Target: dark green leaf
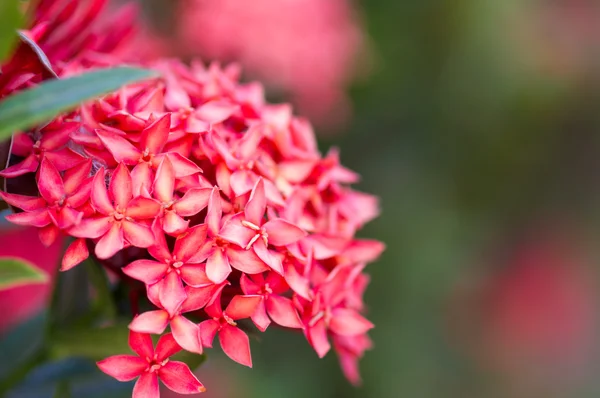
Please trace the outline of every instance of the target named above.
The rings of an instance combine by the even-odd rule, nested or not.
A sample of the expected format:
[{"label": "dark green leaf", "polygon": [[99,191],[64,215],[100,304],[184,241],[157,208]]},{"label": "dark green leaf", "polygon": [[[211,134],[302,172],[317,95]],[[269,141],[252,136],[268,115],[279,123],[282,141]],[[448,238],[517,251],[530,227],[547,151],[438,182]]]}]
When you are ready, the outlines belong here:
[{"label": "dark green leaf", "polygon": [[18,93],[0,102],[0,140],[9,138],[13,133],[23,130],[50,119],[63,112],[71,110],[85,101],[115,90],[126,84],[153,77],[154,73],[150,71],[136,68],[121,67],[117,68],[105,69],[66,79],[46,81],[36,87]]},{"label": "dark green leaf", "polygon": [[0,257],[0,291],[18,286],[35,283],[43,283],[48,281],[48,275],[43,271],[22,259],[7,257]]},{"label": "dark green leaf", "polygon": [[0,0],[0,63],[6,59],[15,44],[17,40],[16,30],[22,26],[24,18],[22,13],[20,10],[20,0]]}]

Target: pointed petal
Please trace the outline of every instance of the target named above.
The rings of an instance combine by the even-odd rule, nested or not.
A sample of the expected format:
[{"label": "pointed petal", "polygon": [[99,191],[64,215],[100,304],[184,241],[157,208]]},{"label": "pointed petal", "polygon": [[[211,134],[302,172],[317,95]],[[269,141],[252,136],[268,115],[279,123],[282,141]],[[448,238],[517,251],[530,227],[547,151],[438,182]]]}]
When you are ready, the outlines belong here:
[{"label": "pointed petal", "polygon": [[0,176],[7,178],[14,178],[25,174],[34,172],[38,170],[39,163],[35,155],[32,154],[27,157],[21,162],[12,166],[8,167],[0,172]]},{"label": "pointed petal", "polygon": [[150,255],[160,262],[165,262],[172,260],[171,252],[167,245],[166,239],[164,233],[160,232],[153,231],[155,238],[155,244],[148,248]]},{"label": "pointed petal", "polygon": [[295,225],[288,222],[280,218],[279,218],[268,221],[263,227],[268,235],[268,243],[277,246],[283,246],[294,243],[308,235],[305,231]]},{"label": "pointed petal", "polygon": [[267,315],[265,304],[263,299],[260,303],[253,315],[250,317],[259,330],[263,332],[267,329],[271,322],[271,321]]},{"label": "pointed petal", "polygon": [[220,227],[220,223],[222,215],[221,201],[219,191],[217,187],[213,187],[211,194],[208,204],[208,209],[205,223],[206,223],[210,232],[212,236],[216,236],[219,232]]},{"label": "pointed petal", "polygon": [[140,147],[143,151],[148,150],[149,153],[154,154],[160,153],[165,144],[167,143],[170,130],[171,118],[171,113],[167,113],[144,129],[142,132],[140,143]]},{"label": "pointed petal", "polygon": [[135,318],[133,320],[129,325],[129,329],[139,333],[162,334],[167,326],[169,319],[169,314],[164,310],[155,310],[142,313]]},{"label": "pointed petal", "polygon": [[83,218],[83,212],[78,211],[70,207],[64,207],[54,214],[52,212],[50,213],[53,218],[55,223],[58,228],[63,229],[67,229],[71,227],[80,223]]},{"label": "pointed petal", "polygon": [[67,249],[63,257],[60,270],[62,271],[66,271],[74,267],[82,262],[89,257],[89,253],[85,239],[77,239],[71,243]]},{"label": "pointed petal", "polygon": [[164,277],[169,267],[166,263],[143,259],[141,260],[137,260],[122,268],[124,273],[132,278],[143,282],[146,284],[152,284],[157,282]]},{"label": "pointed petal", "polygon": [[113,223],[108,231],[98,242],[95,249],[95,252],[98,258],[103,259],[107,259],[111,257],[118,252],[123,249],[124,245],[123,234],[123,230],[118,223]]},{"label": "pointed petal", "polygon": [[204,347],[212,348],[212,343],[220,326],[218,321],[212,319],[204,321],[199,324],[200,336],[201,342]]},{"label": "pointed petal", "polygon": [[176,341],[171,332],[160,337],[156,346],[155,354],[158,361],[162,361],[179,352],[182,348]]},{"label": "pointed petal", "polygon": [[89,179],[92,165],[92,159],[86,159],[83,163],[75,167],[68,170],[64,173],[64,183],[65,191],[69,194],[71,194],[78,190],[85,181]]},{"label": "pointed petal", "polygon": [[38,230],[38,235],[42,244],[46,247],[51,246],[55,242],[59,235],[60,231],[58,227],[53,224],[50,224]]},{"label": "pointed petal", "polygon": [[19,208],[25,211],[32,211],[41,209],[46,207],[46,202],[43,198],[27,196],[15,194],[11,194],[0,191],[0,196],[4,201],[12,206]]},{"label": "pointed petal", "polygon": [[182,313],[194,311],[203,308],[207,305],[217,292],[218,285],[211,284],[211,285],[206,286],[198,288],[194,288],[186,285],[187,298],[180,308],[180,312]]},{"label": "pointed petal", "polygon": [[127,221],[122,221],[122,232],[125,238],[130,243],[134,246],[141,248],[147,248],[151,246],[155,243],[154,235],[149,227],[138,223]]},{"label": "pointed petal", "polygon": [[185,234],[179,236],[176,241],[174,246],[173,255],[176,256],[179,261],[185,262],[188,260],[198,252],[200,247],[205,244],[207,228],[206,225],[202,224],[188,229]]},{"label": "pointed petal", "polygon": [[141,157],[141,152],[128,141],[124,138],[113,133],[101,130],[96,130],[96,133],[106,148],[113,156],[118,163],[124,163],[130,165],[136,165]]},{"label": "pointed petal", "polygon": [[143,162],[136,165],[131,172],[132,186],[132,193],[133,197],[144,196],[150,196],[145,194],[151,191],[153,184],[154,176],[154,172],[151,165],[147,162]]},{"label": "pointed petal", "polygon": [[245,249],[249,244],[258,231],[252,229],[247,227],[242,224],[243,218],[243,213],[239,213],[226,221],[219,232],[220,237]]},{"label": "pointed petal", "polygon": [[69,148],[64,148],[59,150],[50,152],[46,152],[44,156],[50,160],[59,171],[63,171],[77,166],[84,162],[85,158]]},{"label": "pointed petal", "polygon": [[263,223],[263,219],[267,204],[264,185],[263,179],[259,178],[254,187],[250,196],[250,198],[245,208],[245,212],[246,220],[256,225],[257,226],[261,226]]},{"label": "pointed petal", "polygon": [[209,198],[212,192],[212,189],[206,188],[199,189],[195,188],[192,188],[185,193],[184,196],[173,205],[173,209],[181,216],[192,216],[198,214],[202,210],[208,205]]},{"label": "pointed petal", "polygon": [[69,229],[67,232],[74,237],[83,238],[95,239],[100,237],[107,233],[113,224],[110,217],[96,217],[94,218],[86,218],[82,219],[80,223]]},{"label": "pointed petal", "polygon": [[40,194],[48,203],[52,204],[57,202],[64,198],[66,194],[62,177],[54,165],[47,159],[43,158],[40,165],[37,181]]},{"label": "pointed petal", "polygon": [[247,335],[243,331],[236,327],[229,325],[224,325],[219,332],[219,340],[222,348],[226,355],[233,360],[245,366],[252,367],[252,362],[251,357],[249,340]]},{"label": "pointed petal", "polygon": [[166,211],[163,221],[163,228],[164,232],[172,236],[176,236],[182,234],[187,230],[189,225],[189,221],[185,220],[173,211]]},{"label": "pointed petal", "polygon": [[327,331],[324,320],[321,320],[312,327],[308,328],[308,332],[307,336],[308,340],[311,345],[315,350],[320,358],[323,358],[331,348],[330,344],[327,337]]},{"label": "pointed petal", "polygon": [[11,214],[5,216],[6,220],[7,220],[15,224],[26,226],[32,226],[40,228],[49,225],[52,221],[48,212],[46,209],[41,209],[30,212],[26,212]]},{"label": "pointed petal", "polygon": [[226,280],[226,279],[231,272],[231,267],[227,258],[221,249],[217,248],[213,253],[208,259],[206,265],[206,272],[209,279],[215,283],[220,283]]},{"label": "pointed petal", "polygon": [[239,109],[239,105],[230,103],[229,101],[219,100],[214,100],[203,104],[194,112],[196,117],[211,124],[215,124],[223,122]]},{"label": "pointed petal", "polygon": [[140,358],[145,359],[149,358],[153,360],[154,354],[154,349],[152,339],[149,334],[142,333],[138,333],[131,330],[130,329],[128,342],[130,347]]},{"label": "pointed petal", "polygon": [[188,264],[180,268],[180,274],[182,279],[188,286],[193,287],[200,287],[208,285],[212,285],[212,281],[209,280],[207,276],[205,271],[205,267],[197,264]]},{"label": "pointed petal", "polygon": [[161,208],[160,204],[153,199],[148,198],[140,196],[129,201],[126,207],[126,215],[136,220],[152,219],[156,217],[160,214]]},{"label": "pointed petal", "polygon": [[256,254],[253,250],[247,250],[231,246],[226,249],[226,255],[228,258],[231,266],[244,273],[251,274],[258,274],[269,270],[270,269]]},{"label": "pointed petal", "polygon": [[258,295],[248,295],[244,296],[238,295],[232,298],[225,311],[225,312],[231,319],[235,320],[247,318],[251,317],[262,300],[262,296]]},{"label": "pointed petal", "polygon": [[105,170],[100,168],[94,177],[92,190],[91,193],[91,203],[95,210],[105,215],[109,215],[114,211],[114,207],[108,195],[105,178]]},{"label": "pointed petal", "polygon": [[266,308],[269,315],[274,322],[282,326],[290,328],[304,328],[293,302],[288,298],[277,295],[270,295],[266,302]]},{"label": "pointed petal", "polygon": [[257,278],[259,276],[250,277],[244,273],[243,273],[240,279],[240,286],[245,295],[253,295],[258,294],[262,289],[262,285],[254,281],[253,278]]},{"label": "pointed petal", "polygon": [[261,259],[274,271],[280,274],[283,274],[283,266],[281,260],[277,256],[273,255],[267,247],[262,239],[258,239],[253,246],[255,252],[258,256]]},{"label": "pointed petal", "polygon": [[167,203],[172,202],[175,184],[175,174],[173,166],[168,157],[165,156],[160,163],[157,169],[153,187],[153,191],[154,197],[163,203]]},{"label": "pointed petal", "polygon": [[168,311],[171,316],[174,316],[181,305],[187,296],[184,289],[179,275],[175,272],[169,272],[166,276],[160,283],[159,298],[164,309]]},{"label": "pointed petal", "polygon": [[332,332],[344,336],[353,336],[363,334],[375,326],[373,324],[354,310],[342,308],[337,308],[332,313],[332,318],[329,327]]},{"label": "pointed petal", "polygon": [[160,392],[159,388],[158,377],[156,373],[152,373],[144,372],[137,381],[134,387],[132,394],[132,398],[160,398]]},{"label": "pointed petal", "polygon": [[180,154],[176,152],[170,152],[166,154],[160,154],[154,157],[154,161],[158,164],[164,157],[168,157],[172,164],[174,169],[176,178],[180,178],[188,176],[202,172],[202,169],[195,163],[189,159]]},{"label": "pointed petal", "polygon": [[137,356],[125,355],[116,355],[97,362],[97,366],[105,373],[114,378],[120,381],[128,381],[132,380],[143,373],[148,364],[145,360]]},{"label": "pointed petal", "polygon": [[203,353],[202,345],[200,339],[200,331],[198,325],[197,325],[181,315],[178,315],[173,318],[170,323],[173,336],[180,346],[187,351],[199,354]]},{"label": "pointed petal", "polygon": [[158,373],[161,380],[170,390],[180,394],[195,394],[205,392],[206,388],[202,384],[190,370],[188,366],[184,363],[176,361],[169,361],[166,365],[161,368]]},{"label": "pointed petal", "polygon": [[115,207],[124,210],[133,196],[132,187],[132,181],[130,173],[127,167],[121,162],[114,171],[112,175],[109,187],[110,194],[114,200]]}]

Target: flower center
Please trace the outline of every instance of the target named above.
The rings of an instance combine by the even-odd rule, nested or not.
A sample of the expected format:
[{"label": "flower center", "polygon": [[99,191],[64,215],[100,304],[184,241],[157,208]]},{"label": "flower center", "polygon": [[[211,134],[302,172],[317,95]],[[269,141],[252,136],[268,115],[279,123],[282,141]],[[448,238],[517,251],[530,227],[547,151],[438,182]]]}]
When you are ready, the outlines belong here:
[{"label": "flower center", "polygon": [[164,366],[169,362],[168,358],[164,360],[161,362],[157,361],[156,356],[153,360],[149,360],[149,358],[147,358],[149,364],[146,370],[147,372],[152,373],[156,372],[161,369],[160,368]]},{"label": "flower center", "polygon": [[139,161],[141,163],[148,162],[146,163],[151,163],[154,157],[154,154],[151,154],[149,150],[149,149],[146,148],[141,157]]}]

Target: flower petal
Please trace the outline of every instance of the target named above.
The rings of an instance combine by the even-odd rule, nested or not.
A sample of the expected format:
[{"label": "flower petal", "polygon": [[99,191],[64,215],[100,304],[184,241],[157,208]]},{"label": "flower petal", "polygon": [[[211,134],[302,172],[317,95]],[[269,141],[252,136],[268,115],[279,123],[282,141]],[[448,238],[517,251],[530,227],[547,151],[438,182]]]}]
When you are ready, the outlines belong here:
[{"label": "flower petal", "polygon": [[245,214],[246,220],[260,227],[263,223],[263,219],[267,204],[263,179],[259,178],[254,187],[250,196],[250,198],[245,208]]},{"label": "flower petal", "polygon": [[156,200],[140,196],[130,200],[126,206],[126,215],[136,220],[152,219],[156,217],[160,214],[161,208],[160,204]]},{"label": "flower petal", "polygon": [[307,330],[307,337],[309,342],[316,352],[319,357],[323,358],[331,348],[330,344],[327,337],[327,331],[325,323],[323,319],[322,319]]},{"label": "flower petal", "polygon": [[268,235],[268,243],[277,246],[285,246],[294,243],[308,235],[305,231],[295,225],[288,222],[282,219],[278,218],[269,221],[265,224],[263,226]]},{"label": "flower petal", "polygon": [[204,321],[199,324],[200,336],[201,342],[204,347],[212,348],[212,343],[220,326],[218,321],[212,319]]},{"label": "flower petal", "polygon": [[151,154],[155,154],[160,153],[167,142],[170,130],[171,118],[170,112],[166,114],[144,129],[142,132],[140,143],[140,148],[145,151],[146,150]]},{"label": "flower petal", "polygon": [[164,157],[157,168],[156,175],[153,186],[153,194],[156,199],[163,203],[168,203],[172,201],[175,184],[175,174],[173,166],[168,157]]},{"label": "flower petal", "polygon": [[142,259],[141,260],[137,260],[122,268],[122,271],[127,275],[134,279],[144,282],[146,284],[152,284],[157,282],[164,277],[169,267],[166,263]]},{"label": "flower petal", "polygon": [[264,298],[260,303],[253,315],[250,317],[259,330],[263,332],[267,329],[271,322],[267,314],[264,302]]},{"label": "flower petal", "polygon": [[164,309],[168,311],[171,316],[174,316],[181,305],[187,296],[179,276],[176,272],[169,272],[161,282],[160,281],[159,299]]},{"label": "flower petal", "polygon": [[337,308],[332,313],[332,318],[329,327],[331,331],[337,334],[345,336],[353,336],[363,334],[375,326],[356,311],[354,310],[342,308]]},{"label": "flower petal", "polygon": [[134,331],[130,330],[128,342],[130,347],[140,358],[144,359],[148,358],[152,359],[154,356],[154,349],[152,339],[149,334],[142,333],[138,333]]},{"label": "flower petal", "polygon": [[122,221],[122,230],[125,238],[133,245],[140,248],[147,248],[151,246],[155,243],[155,239],[154,235],[149,227],[138,223],[127,221]]},{"label": "flower petal", "polygon": [[179,261],[185,262],[197,253],[202,245],[203,245],[206,239],[207,225],[203,224],[188,229],[184,234],[179,236],[176,241],[174,246],[173,255],[176,256]]},{"label": "flower petal", "polygon": [[269,268],[256,254],[253,250],[246,250],[232,246],[231,246],[226,249],[226,254],[232,267],[233,267],[242,272],[248,274],[258,274],[269,270]]},{"label": "flower petal", "polygon": [[141,152],[128,141],[124,138],[113,133],[97,129],[95,132],[98,136],[106,148],[113,156],[118,163],[124,163],[130,165],[136,165],[141,157]]},{"label": "flower petal", "polygon": [[95,239],[100,237],[107,233],[113,224],[110,217],[95,217],[93,218],[85,218],[81,220],[78,224],[68,230],[68,234],[78,238],[84,238]]},{"label": "flower petal", "polygon": [[201,354],[203,351],[200,339],[200,331],[198,325],[197,325],[179,314],[172,319],[170,325],[173,336],[179,345],[184,349],[190,352]]},{"label": "flower petal", "polygon": [[41,162],[38,175],[37,181],[40,194],[48,203],[53,204],[64,199],[66,193],[62,177],[56,168],[48,159],[44,157]]},{"label": "flower petal", "polygon": [[140,377],[136,383],[133,390],[132,394],[132,398],[160,398],[160,392],[159,388],[158,377],[156,373],[152,373],[144,372]]},{"label": "flower petal", "polygon": [[132,180],[128,168],[121,162],[114,171],[109,185],[109,191],[114,201],[114,205],[119,209],[123,210],[127,208],[129,203],[133,196]]},{"label": "flower petal", "polygon": [[130,355],[116,355],[97,362],[97,366],[105,373],[114,378],[120,381],[128,381],[132,380],[143,373],[148,364],[145,360],[139,357]]},{"label": "flower petal", "polygon": [[186,284],[191,287],[202,287],[210,284],[210,285],[214,284],[208,278],[205,271],[205,267],[198,264],[187,264],[180,268],[180,275],[182,279]]},{"label": "flower petal", "polygon": [[192,188],[185,193],[184,196],[173,205],[173,209],[181,216],[192,216],[197,214],[208,205],[209,198],[212,192],[212,189],[206,188]]},{"label": "flower petal", "polygon": [[265,304],[269,315],[274,322],[282,326],[290,328],[304,328],[293,302],[288,298],[277,295],[270,295]]},{"label": "flower petal", "polygon": [[163,310],[155,310],[142,313],[134,318],[132,322],[128,325],[129,329],[139,333],[162,334],[169,323],[169,315],[167,311]]},{"label": "flower petal", "polygon": [[188,366],[184,363],[176,361],[170,361],[159,370],[158,374],[162,382],[171,390],[180,394],[195,394],[205,392],[206,388],[202,384],[190,370]]},{"label": "flower petal", "polygon": [[262,296],[258,295],[237,295],[232,298],[225,311],[225,312],[231,319],[236,320],[251,317],[262,300]]},{"label": "flower petal", "polygon": [[156,346],[155,354],[158,361],[162,361],[179,352],[182,348],[176,341],[171,333],[168,333],[161,336]]},{"label": "flower petal", "polygon": [[249,340],[247,335],[243,331],[236,327],[229,325],[224,325],[219,332],[219,340],[222,348],[226,355],[233,360],[245,366],[252,367],[252,362],[251,357]]},{"label": "flower petal", "polygon": [[85,239],[77,239],[71,243],[67,249],[63,257],[60,270],[62,271],[66,271],[76,266],[89,257],[89,253]]},{"label": "flower petal", "polygon": [[283,274],[283,266],[281,260],[277,256],[273,255],[267,247],[262,239],[258,239],[253,246],[254,250],[258,257],[262,260],[274,271],[280,274]]},{"label": "flower petal", "polygon": [[229,263],[228,259],[220,248],[217,248],[213,253],[208,259],[206,265],[206,272],[209,279],[215,283],[220,283],[226,280],[226,279],[231,272],[231,267]]},{"label": "flower petal", "polygon": [[96,245],[95,250],[96,256],[100,259],[107,259],[111,257],[124,248],[123,229],[119,223],[113,223],[107,233],[100,239]]},{"label": "flower petal", "polygon": [[247,227],[242,224],[243,218],[243,213],[239,213],[226,221],[219,232],[220,237],[245,249],[249,244],[258,231],[252,229]]},{"label": "flower petal", "polygon": [[219,191],[217,187],[213,187],[211,194],[208,204],[208,209],[205,223],[206,223],[210,232],[212,236],[216,236],[219,232],[222,213],[221,201]]},{"label": "flower petal", "polygon": [[32,226],[40,228],[49,225],[52,221],[48,211],[44,207],[44,209],[37,210],[30,212],[26,212],[11,214],[5,216],[6,220],[7,220],[15,224],[26,226]]},{"label": "flower petal", "polygon": [[108,195],[105,178],[105,170],[100,168],[94,177],[92,190],[91,193],[91,203],[95,210],[105,215],[109,215],[114,211],[114,207]]},{"label": "flower petal", "polygon": [[183,233],[187,230],[190,222],[185,220],[173,211],[165,211],[165,215],[163,221],[163,228],[164,232],[172,236],[176,236]]},{"label": "flower petal", "polygon": [[31,211],[38,210],[42,208],[46,207],[46,202],[43,198],[27,196],[15,194],[11,194],[0,191],[0,196],[4,201],[12,206],[17,207],[25,211]]}]

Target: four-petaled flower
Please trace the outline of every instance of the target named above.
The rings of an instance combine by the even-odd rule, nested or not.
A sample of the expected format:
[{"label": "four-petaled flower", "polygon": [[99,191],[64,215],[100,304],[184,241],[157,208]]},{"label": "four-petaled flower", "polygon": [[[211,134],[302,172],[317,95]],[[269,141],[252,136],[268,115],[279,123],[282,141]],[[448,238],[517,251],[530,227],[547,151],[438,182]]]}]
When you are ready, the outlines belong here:
[{"label": "four-petaled flower", "polygon": [[205,308],[205,312],[213,319],[206,320],[199,324],[202,344],[207,347],[212,347],[212,343],[217,333],[219,334],[219,340],[221,347],[227,356],[233,360],[245,366],[252,367],[252,363],[248,336],[240,329],[237,326],[236,320],[247,318],[252,316],[260,303],[262,297],[257,295],[234,296],[224,311],[221,309],[220,292],[216,299]]},{"label": "four-petaled flower", "polygon": [[115,355],[100,361],[96,364],[102,371],[120,381],[129,381],[139,377],[133,391],[133,398],[159,398],[159,379],[171,390],[180,394],[195,394],[206,391],[205,387],[193,374],[185,363],[170,360],[170,357],[183,349],[176,342],[171,333],[163,335],[159,340],[155,350],[149,334],[137,333],[130,330],[129,337],[129,347],[138,355]]}]

